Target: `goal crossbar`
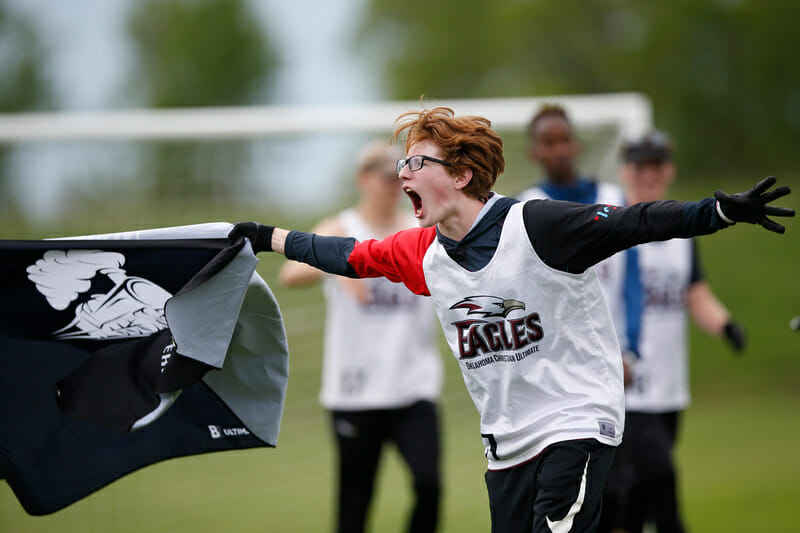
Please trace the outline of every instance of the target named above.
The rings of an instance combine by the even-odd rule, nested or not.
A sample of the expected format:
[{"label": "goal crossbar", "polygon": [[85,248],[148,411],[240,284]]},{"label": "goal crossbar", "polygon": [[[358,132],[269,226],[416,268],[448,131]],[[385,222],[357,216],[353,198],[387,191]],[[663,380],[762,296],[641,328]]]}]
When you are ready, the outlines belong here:
[{"label": "goal crossbar", "polygon": [[652,127],[652,109],[649,99],[641,93],[623,93],[507,98],[424,100],[422,104],[418,101],[397,101],[340,105],[289,105],[122,110],[107,111],[0,114],[0,143],[57,140],[174,140],[261,137],[329,133],[376,133],[389,131],[400,114],[425,107],[446,106],[454,109],[457,115],[478,115],[488,118],[496,130],[520,129],[527,123],[535,110],[544,103],[557,103],[563,106],[577,124],[592,126],[611,122],[619,125],[623,136],[632,137],[643,133]]}]

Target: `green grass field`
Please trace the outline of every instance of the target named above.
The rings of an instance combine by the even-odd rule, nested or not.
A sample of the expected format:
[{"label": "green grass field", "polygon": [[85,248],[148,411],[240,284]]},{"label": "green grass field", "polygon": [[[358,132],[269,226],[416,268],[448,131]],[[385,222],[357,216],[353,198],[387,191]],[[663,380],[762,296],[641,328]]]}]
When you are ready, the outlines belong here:
[{"label": "green grass field", "polygon": [[[691,532],[800,532],[800,457],[795,450],[800,439],[800,333],[787,329],[790,317],[800,314],[800,283],[796,280],[800,263],[800,220],[792,220],[784,237],[753,227],[738,227],[699,240],[706,274],[714,290],[747,329],[749,343],[745,354],[738,358],[720,341],[691,330],[693,404],[685,414],[677,454],[684,513]],[[0,481],[0,533],[106,533],[235,531],[240,532],[330,532],[334,500],[334,457],[327,417],[317,402],[320,362],[321,291],[317,288],[290,291],[273,287],[284,311],[291,352],[290,382],[278,448],[219,453],[172,460],[139,470],[58,513],[44,517],[27,516],[6,484]],[[440,531],[462,533],[489,531],[488,508],[483,476],[485,467],[476,414],[451,355],[444,352],[446,380],[441,409],[444,426],[444,500]],[[128,219],[118,213],[114,223],[100,227],[73,220],[57,221],[48,227],[29,228],[17,235],[5,225],[2,238],[29,238],[112,231],[219,220],[276,220],[265,211],[244,212],[220,208],[181,215],[134,213]],[[371,516],[370,532],[401,532],[409,504],[409,479],[391,448],[381,469],[377,493]],[[674,189],[674,198],[693,199],[707,195],[724,183],[708,181]],[[272,286],[281,258],[263,253],[259,271]],[[723,184],[729,191],[749,184],[749,180]],[[780,203],[799,209],[798,194]],[[292,227],[308,228],[312,221],[295,219]],[[800,193],[800,181],[794,180],[795,189]]]}]

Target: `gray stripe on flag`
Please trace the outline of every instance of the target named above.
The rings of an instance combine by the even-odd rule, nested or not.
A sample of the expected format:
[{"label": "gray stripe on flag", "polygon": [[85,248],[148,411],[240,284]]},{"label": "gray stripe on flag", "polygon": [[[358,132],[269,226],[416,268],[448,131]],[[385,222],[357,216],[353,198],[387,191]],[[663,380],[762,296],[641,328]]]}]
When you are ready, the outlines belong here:
[{"label": "gray stripe on flag", "polygon": [[239,317],[238,325],[234,333],[222,370],[207,373],[203,380],[233,411],[257,437],[272,445],[277,445],[288,380],[289,362],[287,338],[279,306],[266,282],[258,274],[253,274]]}]

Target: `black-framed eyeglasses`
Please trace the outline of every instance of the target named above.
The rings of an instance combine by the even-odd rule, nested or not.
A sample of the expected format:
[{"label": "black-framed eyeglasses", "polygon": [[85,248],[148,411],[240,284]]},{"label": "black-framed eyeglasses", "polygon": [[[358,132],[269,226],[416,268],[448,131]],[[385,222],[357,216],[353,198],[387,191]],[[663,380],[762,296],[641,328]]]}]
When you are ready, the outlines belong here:
[{"label": "black-framed eyeglasses", "polygon": [[421,169],[426,160],[441,164],[448,167],[452,167],[452,164],[445,161],[424,155],[416,155],[411,157],[397,160],[396,167],[397,174],[399,175],[402,170],[407,165],[411,171],[417,171]]}]

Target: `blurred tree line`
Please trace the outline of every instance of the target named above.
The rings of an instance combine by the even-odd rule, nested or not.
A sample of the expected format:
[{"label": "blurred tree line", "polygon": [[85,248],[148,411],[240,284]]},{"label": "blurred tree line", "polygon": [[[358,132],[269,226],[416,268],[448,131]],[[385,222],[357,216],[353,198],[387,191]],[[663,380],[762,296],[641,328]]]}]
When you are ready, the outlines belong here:
[{"label": "blurred tree line", "polygon": [[677,140],[679,164],[690,173],[786,173],[800,164],[800,69],[796,54],[800,44],[796,23],[800,18],[800,4],[795,0],[679,0],[671,2],[642,2],[634,0],[586,0],[579,2],[556,2],[545,0],[464,0],[453,2],[370,0],[358,43],[385,72],[386,91],[392,98],[417,99],[423,94],[430,98],[515,96],[640,91],[652,98],[656,126],[669,132]]},{"label": "blurred tree line", "polygon": [[[588,0],[567,3],[542,0],[462,0],[455,2],[368,0],[355,52],[367,55],[382,72],[386,97],[399,99],[516,96],[638,91],[648,94],[654,105],[656,124],[677,139],[679,164],[689,173],[780,174],[797,167],[800,132],[800,73],[794,51],[800,48],[800,34],[794,27],[800,15],[800,4],[795,0],[678,0],[674,2],[640,2],[633,0]],[[252,12],[252,0],[132,0],[125,27],[136,60],[126,96],[149,107],[240,105],[264,103],[277,61],[272,42]],[[57,107],[46,74],[49,45],[31,22],[19,16],[0,0],[0,66],[4,75],[0,90],[0,113]],[[153,176],[157,194],[180,194],[188,184],[199,194],[217,194],[231,188],[214,189],[209,170],[215,166],[233,175],[246,158],[242,143],[169,143],[148,145],[141,175]],[[5,147],[0,147],[0,195],[7,180]]]},{"label": "blurred tree line", "polygon": [[[128,33],[134,47],[137,64],[133,78],[148,107],[162,108],[241,105],[261,103],[261,94],[276,63],[276,58],[270,42],[244,0],[145,0],[135,2],[128,21]],[[198,142],[166,142],[155,145],[148,160],[152,168],[146,174],[155,177],[155,193],[159,196],[179,196],[189,191],[196,196],[222,195],[234,189],[230,180],[241,175],[240,168],[247,160],[247,144],[240,141],[217,141]],[[220,170],[227,180],[220,184]]]}]

